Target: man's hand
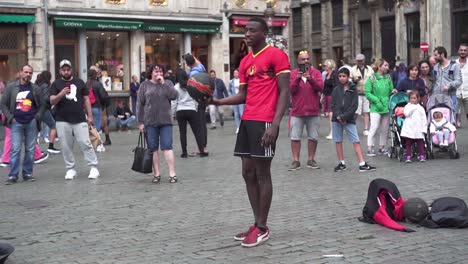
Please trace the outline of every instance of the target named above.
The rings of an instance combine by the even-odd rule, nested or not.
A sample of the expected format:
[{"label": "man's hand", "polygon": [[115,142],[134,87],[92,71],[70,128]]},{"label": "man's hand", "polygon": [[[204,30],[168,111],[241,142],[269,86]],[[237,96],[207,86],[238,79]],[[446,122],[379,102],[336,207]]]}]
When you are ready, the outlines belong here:
[{"label": "man's hand", "polygon": [[144,132],[145,128],[144,124],[140,124],[139,126],[139,130],[142,134]]},{"label": "man's hand", "polygon": [[215,97],[210,97],[210,98],[206,100],[207,105],[208,104],[215,105],[220,105],[219,99],[213,98]]},{"label": "man's hand", "polygon": [[65,88],[61,90],[60,94],[63,96],[65,96],[71,92],[70,87],[65,87]]},{"label": "man's hand", "polygon": [[92,115],[88,115],[87,118],[87,122],[89,126],[93,126],[93,116]]},{"label": "man's hand", "polygon": [[277,137],[279,128],[278,126],[273,125],[267,129],[262,137],[261,146],[266,147],[270,147],[275,141]]},{"label": "man's hand", "polygon": [[448,92],[449,91],[449,87],[448,86],[444,86],[443,88],[443,92]]},{"label": "man's hand", "polygon": [[397,89],[393,89],[392,92],[394,94],[398,92],[398,90]]},{"label": "man's hand", "polygon": [[309,71],[307,71],[303,73],[302,76],[306,78],[306,79],[310,79],[311,76],[310,75]]}]

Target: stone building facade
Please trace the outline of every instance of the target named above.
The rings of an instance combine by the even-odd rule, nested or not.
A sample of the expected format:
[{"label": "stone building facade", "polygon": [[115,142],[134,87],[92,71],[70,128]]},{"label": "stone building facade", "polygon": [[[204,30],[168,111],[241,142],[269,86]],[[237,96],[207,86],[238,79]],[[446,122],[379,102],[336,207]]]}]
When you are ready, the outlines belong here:
[{"label": "stone building facade", "polygon": [[103,72],[102,82],[114,100],[129,97],[129,86],[132,74],[139,76],[151,63],[158,63],[174,71],[181,66],[182,54],[193,53],[209,70],[214,69],[218,77],[228,81],[241,56],[241,45],[243,41],[243,28],[250,17],[257,16],[264,17],[268,2],[273,10],[269,18],[273,36],[284,36],[286,42],[288,34],[289,0],[199,0],[195,1],[163,0],[0,0],[0,81],[6,82],[12,80],[21,66],[27,63],[32,65],[36,74],[44,70],[51,71],[54,78],[58,73],[58,63],[63,59],[69,59],[74,66],[75,74],[86,81],[88,68],[94,65],[100,67]]},{"label": "stone building facade", "polygon": [[340,61],[353,62],[355,55],[361,53],[365,54],[369,61],[382,57],[391,62],[414,63],[425,56],[420,50],[420,42],[429,42],[429,53],[437,46],[445,46],[450,55],[456,55],[459,43],[468,42],[468,0],[449,0],[445,1],[435,0],[293,0],[291,4],[292,17],[291,22],[291,35],[292,43],[291,52],[296,55],[299,50],[308,50],[312,53],[315,66],[320,67],[323,60],[330,58]]}]

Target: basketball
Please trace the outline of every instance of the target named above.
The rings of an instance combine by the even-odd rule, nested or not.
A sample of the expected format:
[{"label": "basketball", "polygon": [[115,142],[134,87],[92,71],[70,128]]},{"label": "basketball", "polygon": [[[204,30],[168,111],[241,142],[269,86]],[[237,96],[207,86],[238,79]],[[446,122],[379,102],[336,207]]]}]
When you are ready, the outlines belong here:
[{"label": "basketball", "polygon": [[429,212],[428,207],[428,206],[425,201],[419,198],[411,198],[406,201],[406,202],[403,207],[403,210],[405,218],[409,221],[413,223],[418,223],[425,219]]},{"label": "basketball", "polygon": [[195,75],[190,78],[189,79],[187,83],[187,90],[189,94],[192,98],[198,102],[202,102],[206,101],[210,98],[211,98],[214,92],[214,88],[215,86],[214,81],[210,76],[210,75],[204,72]]}]

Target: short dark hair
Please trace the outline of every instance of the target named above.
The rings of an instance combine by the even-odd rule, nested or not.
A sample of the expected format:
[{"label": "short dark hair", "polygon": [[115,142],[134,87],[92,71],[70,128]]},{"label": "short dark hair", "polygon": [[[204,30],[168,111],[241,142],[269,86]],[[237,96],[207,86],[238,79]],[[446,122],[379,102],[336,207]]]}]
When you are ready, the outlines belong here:
[{"label": "short dark hair", "polygon": [[195,64],[195,60],[193,56],[194,55],[192,55],[188,53],[182,56],[182,57],[185,61],[188,66],[191,66]]},{"label": "short dark hair", "polygon": [[410,64],[407,68],[406,71],[408,80],[410,75],[410,70],[414,69],[415,67],[418,71],[418,76],[420,71],[420,70],[418,65],[414,64]]},{"label": "short dark hair", "polygon": [[446,59],[447,57],[447,51],[443,46],[439,46],[435,48],[434,51],[436,51],[440,54],[443,54]]},{"label": "short dark hair", "polygon": [[43,71],[37,76],[35,84],[40,85],[44,84],[50,85],[52,76],[50,71]]},{"label": "short dark hair", "polygon": [[268,25],[267,23],[263,18],[259,17],[253,17],[249,19],[249,22],[251,22],[251,21],[260,23],[261,27],[264,32],[268,32]]},{"label": "short dark hair", "polygon": [[179,83],[179,86],[182,88],[186,88],[188,79],[189,79],[188,74],[182,69],[178,69],[175,74],[176,79],[176,83]]},{"label": "short dark hair", "polygon": [[463,46],[468,47],[468,43],[461,43],[460,42],[459,47]]},{"label": "short dark hair", "polygon": [[339,73],[347,75],[348,77],[350,76],[350,72],[349,69],[345,68],[347,67],[343,67],[338,70],[338,74],[341,74]]},{"label": "short dark hair", "polygon": [[212,73],[216,74],[216,71],[214,70],[210,70],[210,75]]},{"label": "short dark hair", "polygon": [[152,76],[152,74],[153,70],[157,67],[160,68],[163,73],[163,76],[166,72],[166,68],[159,64],[152,64],[149,68],[148,72],[147,73],[147,79],[151,80]]}]

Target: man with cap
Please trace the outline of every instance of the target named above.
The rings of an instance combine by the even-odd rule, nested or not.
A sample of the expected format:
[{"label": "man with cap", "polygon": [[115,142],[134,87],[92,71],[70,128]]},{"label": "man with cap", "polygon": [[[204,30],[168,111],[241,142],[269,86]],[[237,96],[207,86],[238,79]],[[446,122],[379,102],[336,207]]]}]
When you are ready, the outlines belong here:
[{"label": "man with cap", "polygon": [[[93,118],[89,96],[89,92],[85,84],[81,79],[72,77],[72,66],[69,60],[62,60],[59,65],[60,67],[60,78],[53,82],[50,89],[50,104],[55,105],[56,113],[56,123],[57,131],[61,138],[61,143],[62,153],[67,171],[65,177],[66,180],[73,180],[77,175],[75,168],[75,159],[73,153],[73,141],[76,140],[79,145],[90,168],[88,179],[94,179],[98,178],[100,174],[97,168],[98,160],[90,141],[89,136],[89,125],[93,125]],[[85,115],[84,109],[86,109],[87,115]]]},{"label": "man with cap", "polygon": [[358,92],[358,108],[355,115],[362,115],[364,119],[364,129],[363,133],[366,137],[368,135],[369,123],[370,104],[364,93],[364,89],[365,83],[374,73],[373,68],[365,64],[366,59],[364,54],[358,54],[355,59],[356,61],[356,65],[352,67],[350,73],[350,77],[355,84]]},{"label": "man with cap", "polygon": [[34,150],[42,116],[45,111],[45,104],[42,98],[39,87],[31,82],[31,78],[33,73],[33,68],[29,65],[24,65],[19,74],[19,79],[7,85],[3,94],[0,105],[2,111],[5,116],[5,125],[10,128],[11,136],[10,170],[6,184],[9,185],[16,183],[20,172],[21,151],[23,143],[25,147],[25,154],[22,166],[22,173],[23,181],[34,181],[33,173],[34,155]]}]

